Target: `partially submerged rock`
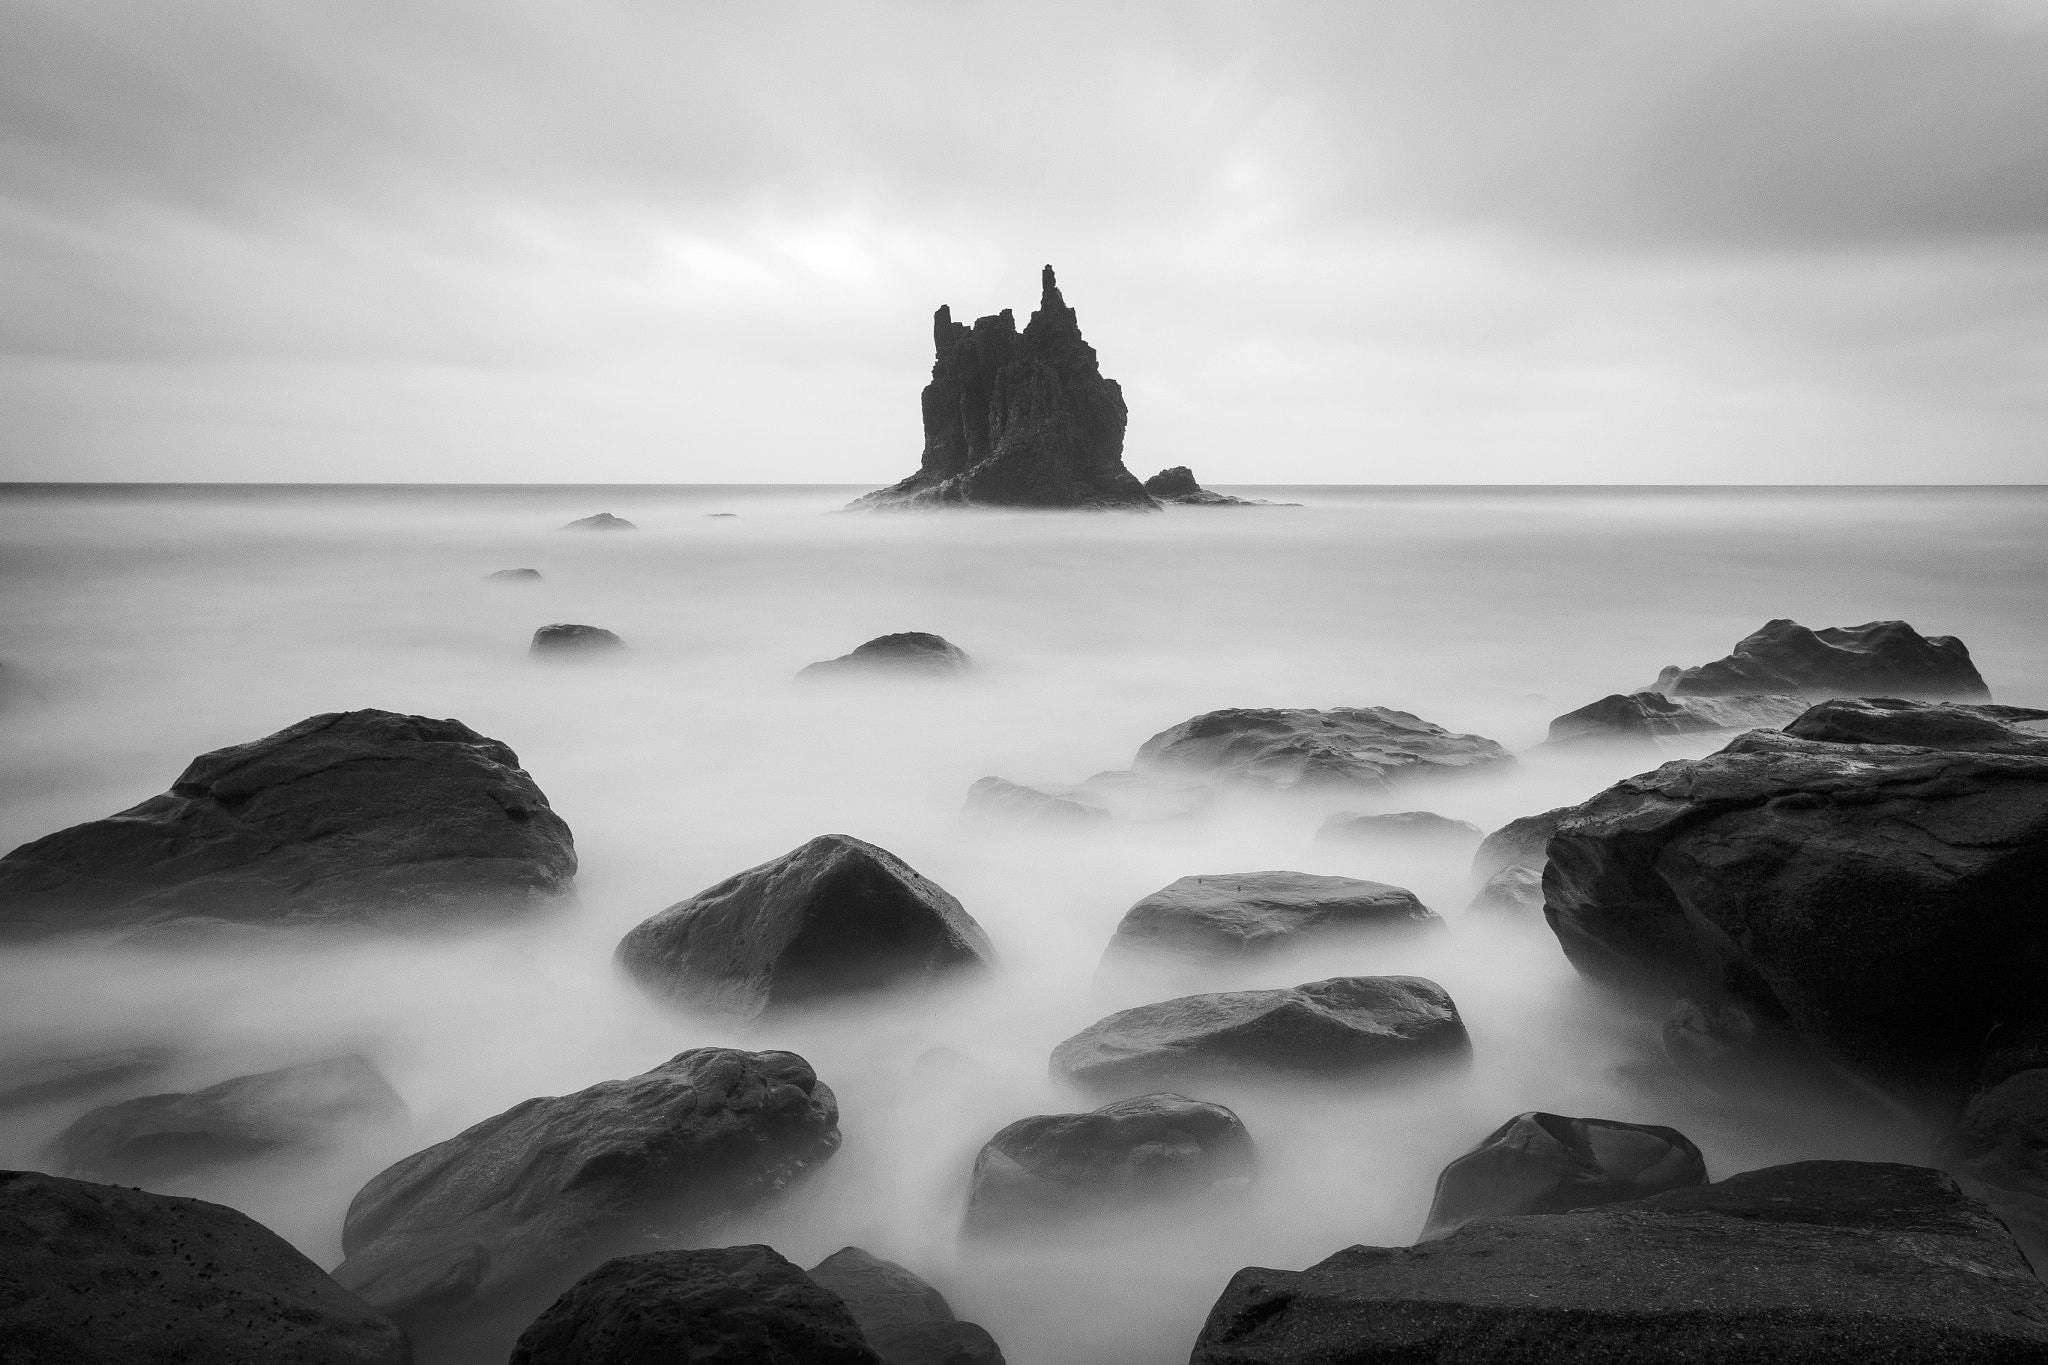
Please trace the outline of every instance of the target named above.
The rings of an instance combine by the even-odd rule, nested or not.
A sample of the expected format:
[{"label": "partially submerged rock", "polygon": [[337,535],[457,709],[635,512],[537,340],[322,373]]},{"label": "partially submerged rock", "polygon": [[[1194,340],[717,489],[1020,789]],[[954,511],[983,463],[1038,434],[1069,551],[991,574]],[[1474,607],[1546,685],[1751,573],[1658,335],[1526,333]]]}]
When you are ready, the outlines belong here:
[{"label": "partially submerged rock", "polygon": [[1990,694],[1961,640],[1945,636],[1924,637],[1904,621],[1874,621],[1859,626],[1810,629],[1784,618],[1772,620],[1743,640],[1725,658],[1692,668],[1667,667],[1660,673],[1654,689],[1674,697],[1727,696],[1764,693],[1797,693],[1813,699],[1849,696],[1881,696],[1920,700],[1989,701]]},{"label": "partially submerged rock", "polygon": [[1543,907],[1542,870],[1516,864],[1502,869],[1486,879],[1467,907],[1467,911],[1521,917],[1539,917]]},{"label": "partially submerged rock", "polygon": [[941,1292],[899,1264],[879,1258],[858,1247],[847,1246],[810,1269],[807,1275],[820,1287],[838,1296],[852,1314],[867,1342],[887,1365],[1003,1365],[1002,1353],[989,1334],[975,1323],[959,1321]]},{"label": "partially submerged rock", "polygon": [[1540,914],[1543,906],[1542,877],[1548,861],[1547,843],[1562,819],[1577,808],[1569,806],[1515,819],[1487,836],[1473,856],[1472,876],[1479,889],[1467,910],[1525,918]]},{"label": "partially submerged rock", "polygon": [[1441,776],[1510,768],[1516,761],[1500,744],[1480,736],[1454,733],[1403,711],[1373,707],[1299,710],[1233,708],[1202,714],[1151,737],[1139,750],[1132,767],[1140,771],[1194,775],[1280,790],[1355,789],[1384,794],[1397,782],[1421,776]]},{"label": "partially submerged rock", "polygon": [[1477,826],[1426,811],[1414,811],[1365,815],[1344,811],[1326,816],[1314,840],[1318,847],[1389,849],[1400,848],[1459,851],[1476,846],[1484,836]]},{"label": "partially submerged rock", "polygon": [[576,866],[571,833],[509,748],[455,721],[368,710],[315,716],[261,740],[204,754],[192,762],[168,792],[106,819],[72,827],[19,847],[0,861],[0,940],[138,927],[195,916],[272,925],[355,923],[418,926],[478,912],[530,908],[569,891]]},{"label": "partially submerged rock", "polygon": [[937,677],[950,676],[972,670],[974,662],[966,653],[939,635],[923,632],[906,632],[876,637],[837,658],[808,665],[797,673],[798,680],[816,680],[831,677],[915,676]]},{"label": "partially submerged rock", "polygon": [[978,780],[969,788],[962,813],[974,818],[1071,827],[1103,821],[1109,818],[1108,811],[990,775]]},{"label": "partially submerged rock", "polygon": [[618,650],[625,647],[625,642],[614,632],[587,624],[555,623],[538,628],[535,632],[529,650],[531,656],[546,658],[573,657]]},{"label": "partially submerged rock", "polygon": [[638,529],[634,523],[609,513],[598,513],[566,524],[560,530],[633,530]]},{"label": "partially submerged rock", "polygon": [[1433,1241],[1481,1217],[1560,1213],[1628,1200],[1707,1183],[1706,1164],[1696,1145],[1675,1129],[1596,1118],[1571,1118],[1543,1112],[1526,1112],[1508,1121],[1443,1170],[1421,1239]]},{"label": "partially submerged rock", "polygon": [[1471,1044],[1452,998],[1432,980],[1409,976],[1332,978],[1292,988],[1236,991],[1180,997],[1114,1013],[1058,1045],[1051,1058],[1054,1073],[1087,1087],[1130,1092],[1222,1075],[1333,1075],[1382,1071],[1466,1057]]},{"label": "partially submerged rock", "polygon": [[412,1356],[403,1335],[392,1321],[342,1288],[287,1242],[238,1211],[215,1204],[29,1172],[0,1170],[0,1356],[11,1365],[173,1365],[409,1365]]},{"label": "partially submerged rock", "polygon": [[851,836],[827,834],[783,856],[732,877],[649,918],[621,939],[616,959],[647,991],[691,1008],[753,1018],[766,1009],[811,1003],[824,998],[928,982],[944,974],[987,965],[993,952],[981,928],[950,894],[885,850]]},{"label": "partially submerged rock", "polygon": [[85,1094],[161,1070],[177,1053],[165,1047],[131,1047],[89,1053],[13,1059],[0,1064],[0,1112],[39,1105]]},{"label": "partially submerged rock", "polygon": [[965,1228],[971,1235],[1019,1231],[1070,1220],[1242,1187],[1256,1170],[1252,1142],[1240,1119],[1228,1108],[1171,1094],[1150,1094],[1106,1105],[1089,1113],[1032,1116],[1007,1125],[980,1150],[972,1174]]},{"label": "partially submerged rock", "polygon": [[487,575],[486,581],[522,582],[541,581],[543,576],[536,568],[511,568],[495,571]]},{"label": "partially submerged rock", "polygon": [[1479,1219],[1443,1239],[1405,1248],[1354,1246],[1300,1272],[1252,1268],[1238,1272],[1213,1307],[1191,1357],[1192,1365],[1301,1365],[1375,1361],[1660,1362],[1664,1365],[1867,1365],[1875,1361],[2030,1361],[2048,1358],[2048,1295],[1996,1218],[1937,1171],[1882,1163],[1808,1162],[1745,1173],[1715,1184],[1572,1213]]},{"label": "partially submerged rock", "polygon": [[1546,742],[1551,744],[1648,743],[1727,730],[1782,727],[1805,711],[1810,702],[1796,694],[1667,697],[1658,691],[1611,695],[1551,721]]},{"label": "partially submerged rock", "polygon": [[1200,486],[1187,466],[1177,466],[1162,470],[1144,482],[1144,490],[1164,502],[1185,505],[1216,506],[1242,506],[1271,505],[1262,500],[1249,500],[1210,491]]},{"label": "partially submerged rock", "polygon": [[1198,957],[1234,957],[1260,954],[1310,941],[1363,932],[1379,934],[1441,928],[1443,921],[1406,889],[1367,880],[1285,871],[1185,876],[1133,904],[1120,922],[1105,958],[1162,954]]}]

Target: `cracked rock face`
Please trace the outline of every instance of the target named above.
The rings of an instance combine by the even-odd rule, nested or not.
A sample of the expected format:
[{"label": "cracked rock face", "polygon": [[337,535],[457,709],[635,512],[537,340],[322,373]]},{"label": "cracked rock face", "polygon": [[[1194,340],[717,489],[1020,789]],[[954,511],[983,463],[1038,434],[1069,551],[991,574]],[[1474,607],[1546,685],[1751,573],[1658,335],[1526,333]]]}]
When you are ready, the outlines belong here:
[{"label": "cracked rock face", "polygon": [[111,817],[72,827],[27,844],[0,859],[0,940],[126,929],[192,920],[277,926],[350,923],[413,926],[480,912],[524,909],[569,891],[576,867],[572,835],[510,748],[456,721],[365,710],[314,716],[266,738],[201,755],[166,792]]}]

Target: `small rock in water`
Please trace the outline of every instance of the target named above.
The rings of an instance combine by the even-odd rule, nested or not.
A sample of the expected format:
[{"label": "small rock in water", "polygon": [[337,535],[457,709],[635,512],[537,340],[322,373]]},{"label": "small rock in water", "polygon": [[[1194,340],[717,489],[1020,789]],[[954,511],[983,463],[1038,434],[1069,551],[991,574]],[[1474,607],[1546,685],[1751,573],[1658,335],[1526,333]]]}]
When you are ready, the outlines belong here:
[{"label": "small rock in water", "polygon": [[1444,927],[1441,919],[1406,889],[1367,880],[1282,871],[1186,876],[1136,902],[1124,915],[1104,957],[1153,954],[1230,957],[1263,953],[1327,937],[1362,932],[1410,932]]},{"label": "small rock in water", "polygon": [[1548,731],[1547,744],[1644,743],[1727,730],[1782,727],[1808,709],[1809,702],[1798,694],[1780,694],[1674,697],[1648,690],[1626,695],[1614,694],[1552,720]]},{"label": "small rock in water", "polygon": [[1594,1118],[1573,1118],[1531,1111],[1508,1121],[1442,1171],[1422,1236],[1425,1241],[1442,1237],[1480,1217],[1559,1213],[1643,1197],[1707,1182],[1705,1162],[1697,1147],[1675,1129]]},{"label": "small rock in water", "polygon": [[1199,486],[1188,466],[1177,466],[1161,471],[1144,482],[1145,491],[1164,502],[1194,506],[1246,506],[1273,505],[1261,500],[1249,500],[1214,492]]},{"label": "small rock in water", "polygon": [[1990,701],[1990,694],[1962,641],[1951,636],[1924,637],[1904,621],[1877,621],[1858,626],[1812,630],[1788,619],[1774,619],[1738,643],[1728,657],[1692,668],[1667,667],[1652,689],[1676,698],[1767,693],[1798,693],[1814,699],[1844,696],[1878,696],[1918,700]]},{"label": "small rock in water", "polygon": [[633,530],[638,529],[634,523],[607,513],[598,513],[566,524],[559,529],[566,530]]},{"label": "small rock in water", "polygon": [[1577,808],[1569,806],[1515,819],[1487,836],[1473,856],[1472,876],[1479,889],[1467,911],[1525,917],[1541,913],[1543,870],[1548,861],[1547,844],[1561,820]]},{"label": "small rock in water", "polygon": [[899,1264],[878,1258],[859,1247],[847,1246],[808,1270],[814,1283],[838,1296],[852,1314],[866,1340],[887,1365],[1003,1365],[1002,1353],[987,1332],[976,1324],[958,1320],[941,1292]]},{"label": "small rock in water", "polygon": [[978,780],[969,788],[962,814],[981,819],[1070,826],[1107,820],[1110,812],[990,775]]},{"label": "small rock in water", "polygon": [[542,581],[542,575],[538,570],[530,568],[514,568],[495,571],[488,575],[486,581],[525,582]]},{"label": "small rock in water", "polygon": [[1229,709],[1199,715],[1150,738],[1139,750],[1132,767],[1142,772],[1171,772],[1281,790],[1358,789],[1385,795],[1395,782],[1425,775],[1440,776],[1514,768],[1515,758],[1497,742],[1475,735],[1457,734],[1405,712],[1372,707],[1327,710]]},{"label": "small rock in water", "polygon": [[46,1057],[32,1061],[18,1060],[0,1063],[0,1112],[43,1104],[87,1093],[158,1071],[176,1057],[174,1050],[158,1047],[136,1047],[72,1056]]},{"label": "small rock in water", "polygon": [[1424,849],[1458,851],[1478,845],[1483,836],[1479,827],[1423,810],[1364,816],[1346,811],[1328,815],[1315,836],[1315,845],[1324,848]]},{"label": "small rock in water", "polygon": [[735,514],[727,512],[719,512],[715,513],[703,514],[706,517],[712,519],[737,519],[739,514]]},{"label": "small rock in water", "polygon": [[808,665],[796,675],[799,680],[829,677],[890,675],[949,676],[968,671],[974,666],[970,657],[939,635],[923,632],[906,632],[878,637],[866,642],[845,656]]},{"label": "small rock in water", "polygon": [[612,631],[584,624],[560,623],[544,626],[536,630],[530,646],[529,655],[551,657],[573,657],[625,648],[625,642]]}]

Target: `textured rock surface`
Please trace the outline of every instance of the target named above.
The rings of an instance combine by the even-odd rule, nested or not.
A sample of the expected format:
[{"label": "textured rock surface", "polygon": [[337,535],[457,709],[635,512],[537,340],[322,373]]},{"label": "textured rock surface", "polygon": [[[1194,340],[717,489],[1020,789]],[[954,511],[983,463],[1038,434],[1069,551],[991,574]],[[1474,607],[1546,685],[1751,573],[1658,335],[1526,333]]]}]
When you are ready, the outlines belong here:
[{"label": "textured rock surface", "polygon": [[1462,850],[1476,846],[1484,836],[1477,826],[1422,810],[1363,816],[1349,811],[1330,814],[1318,829],[1314,843],[1321,847],[1397,848],[1402,847]]},{"label": "textured rock surface", "polygon": [[1803,739],[1846,744],[1906,745],[1958,752],[2014,753],[2048,756],[2048,710],[1986,704],[1921,703],[1891,698],[1866,698],[1828,701],[1815,705],[1784,727],[1787,733]]},{"label": "textured rock surface", "polygon": [[321,1144],[348,1128],[397,1122],[407,1115],[403,1102],[376,1068],[361,1056],[343,1056],[235,1078],[196,1092],[144,1096],[91,1111],[73,1122],[56,1141],[54,1153],[69,1174],[100,1179],[141,1182],[153,1181],[290,1147]]},{"label": "textured rock surface", "polygon": [[1990,694],[1961,640],[1945,636],[1923,637],[1904,621],[1876,621],[1857,626],[1812,630],[1781,617],[1741,640],[1725,658],[1692,668],[1667,667],[1660,675],[1654,689],[1674,697],[1796,692],[1814,699],[1842,696],[1881,696],[1923,700],[1989,701]]},{"label": "textured rock surface", "polygon": [[1095,1089],[1135,1091],[1216,1075],[1271,1073],[1316,1074],[1352,1073],[1464,1058],[1471,1045],[1454,1003],[1437,983],[1413,976],[1338,977],[1291,988],[1224,992],[1183,997],[1117,1012],[1059,1044],[1052,1055],[1053,1072]]},{"label": "textured rock surface", "polygon": [[836,1100],[804,1060],[792,1053],[697,1048],[633,1079],[603,1082],[568,1096],[531,1099],[392,1166],[368,1183],[349,1207],[337,1280],[392,1315],[425,1343],[455,1344],[480,1358],[492,1348],[503,1354],[521,1325],[583,1273],[618,1251],[680,1242],[707,1219],[766,1199],[830,1157],[839,1144]]},{"label": "textured rock surface", "polygon": [[1240,1119],[1228,1108],[1171,1094],[1149,1094],[1107,1105],[1088,1113],[1031,1116],[1006,1126],[981,1149],[973,1169],[966,1219],[969,1233],[1013,1231],[1226,1189],[1241,1188],[1255,1170],[1253,1145]]},{"label": "textured rock surface", "polygon": [[26,1172],[0,1172],[0,1359],[12,1365],[405,1365],[412,1359],[403,1335],[390,1320],[342,1288],[282,1239],[236,1210],[198,1201]]},{"label": "textured rock surface", "polygon": [[647,1253],[611,1259],[576,1282],[526,1328],[513,1351],[508,1365],[881,1365],[844,1303],[766,1245],[750,1245]]},{"label": "textured rock surface", "polygon": [[510,749],[456,722],[368,710],[315,716],[263,739],[201,755],[168,791],[107,819],[75,826],[22,846],[0,860],[0,939],[133,927],[189,916],[271,924],[371,921],[415,925],[482,909],[524,908],[569,890],[576,865],[571,834]]},{"label": "textured rock surface", "polygon": [[564,530],[631,530],[638,529],[634,523],[609,513],[600,513],[573,521],[560,528]]},{"label": "textured rock surface", "polygon": [[885,850],[847,835],[820,836],[788,854],[736,875],[648,919],[621,939],[616,959],[647,991],[688,1007],[751,1018],[770,1008],[802,1004],[822,998],[928,981],[946,973],[985,966],[992,953],[984,932],[951,895]]},{"label": "textured rock surface", "polygon": [[1548,729],[1548,743],[1643,742],[1736,729],[1781,727],[1807,710],[1808,700],[1795,694],[1668,697],[1658,692],[1645,690],[1630,694],[1614,694],[1552,720]]},{"label": "textured rock surface", "polygon": [[923,632],[907,632],[883,636],[867,641],[845,656],[808,665],[796,675],[800,679],[871,676],[950,676],[972,669],[973,659],[941,636]]},{"label": "textured rock surface", "polygon": [[1191,774],[1283,790],[1355,788],[1385,794],[1396,781],[1423,775],[1447,775],[1512,767],[1515,760],[1501,745],[1479,736],[1453,733],[1405,712],[1375,707],[1324,710],[1226,709],[1197,716],[1148,739],[1135,757],[1134,769]]},{"label": "textured rock surface", "polygon": [[1151,510],[1158,505],[1122,464],[1127,411],[1119,385],[1101,375],[1094,349],[1082,338],[1074,310],[1065,304],[1049,265],[1042,271],[1042,299],[1022,334],[1009,311],[979,319],[970,327],[953,321],[947,306],[934,315],[935,364],[922,398],[925,441],[920,470],[899,483],[857,499],[852,508],[980,506]]},{"label": "textured rock surface", "polygon": [[[1789,1039],[1890,1088],[1902,1098],[1947,1107],[1960,1098],[1987,1030],[1997,1023],[2036,1017],[2048,968],[2048,922],[2040,913],[2040,887],[2048,866],[2048,760],[2042,737],[1987,715],[2004,733],[1977,736],[1971,751],[1804,740],[1797,731],[1843,727],[1873,708],[1829,703],[1793,724],[1793,733],[1749,731],[1709,758],[1673,763],[1617,784],[1577,809],[1552,837],[1544,887],[1548,919],[1580,972],[1677,1002],[1668,1036],[1704,1052],[1773,1054]],[[1888,734],[1914,733],[1914,708],[1898,702],[1883,708]],[[1952,724],[1952,708],[1921,712],[1931,726]]]},{"label": "textured rock surface", "polygon": [[1136,902],[1125,914],[1109,946],[1108,954],[1167,954],[1197,956],[1233,956],[1260,953],[1338,934],[1363,931],[1410,931],[1442,927],[1442,920],[1406,889],[1367,880],[1282,871],[1186,876]]},{"label": "textured rock surface", "polygon": [[811,1280],[840,1298],[850,1311],[868,1343],[888,1365],[1003,1365],[1002,1353],[988,1333],[976,1324],[957,1320],[949,1304],[938,1290],[902,1266],[849,1245],[809,1270]]},{"label": "textured rock surface", "polygon": [[1110,814],[1106,810],[990,775],[978,780],[969,788],[962,813],[977,818],[1071,826],[1106,820]]},{"label": "textured rock surface", "polygon": [[1480,1217],[1558,1213],[1628,1200],[1707,1183],[1706,1165],[1697,1147],[1674,1128],[1593,1118],[1571,1118],[1543,1112],[1527,1112],[1508,1121],[1443,1170],[1421,1238],[1437,1239]]},{"label": "textured rock surface", "polygon": [[495,571],[487,576],[487,581],[523,582],[540,581],[543,577],[538,570],[530,568],[513,568]]},{"label": "textured rock surface", "polygon": [[1190,1360],[1196,1365],[1365,1365],[1369,1362],[1597,1362],[1608,1365],[1868,1365],[1872,1362],[2018,1362],[2048,1359],[2048,1289],[2033,1277],[2005,1229],[1947,1178],[1926,1168],[1873,1163],[1809,1162],[1751,1172],[1711,1185],[1568,1214],[1480,1220],[1441,1240],[1406,1248],[1351,1247],[1300,1273],[1251,1267],[1236,1274],[1212,1310]]},{"label": "textured rock surface", "polygon": [[536,629],[528,652],[535,657],[567,657],[606,652],[624,648],[626,643],[614,632],[590,625],[571,623],[555,623]]}]

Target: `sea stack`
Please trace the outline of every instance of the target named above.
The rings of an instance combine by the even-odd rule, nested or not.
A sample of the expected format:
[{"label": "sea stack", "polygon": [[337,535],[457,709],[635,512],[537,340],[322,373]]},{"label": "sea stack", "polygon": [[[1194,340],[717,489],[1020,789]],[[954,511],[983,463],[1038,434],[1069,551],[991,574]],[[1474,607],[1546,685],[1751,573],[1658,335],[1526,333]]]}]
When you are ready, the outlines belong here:
[{"label": "sea stack", "polygon": [[1122,457],[1127,411],[1118,383],[1101,375],[1095,350],[1082,338],[1075,311],[1064,302],[1050,264],[1043,269],[1041,303],[1020,334],[1010,310],[977,319],[971,327],[953,320],[948,306],[940,306],[934,317],[935,360],[932,379],[921,395],[925,441],[920,469],[902,482],[857,499],[848,510],[958,506],[1076,509],[1156,510],[1159,504],[1124,466]]}]

